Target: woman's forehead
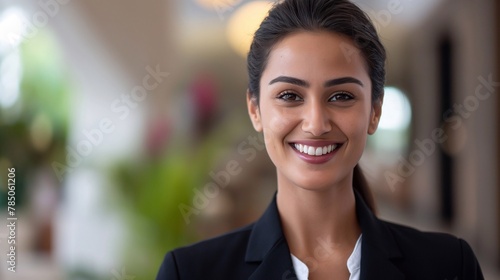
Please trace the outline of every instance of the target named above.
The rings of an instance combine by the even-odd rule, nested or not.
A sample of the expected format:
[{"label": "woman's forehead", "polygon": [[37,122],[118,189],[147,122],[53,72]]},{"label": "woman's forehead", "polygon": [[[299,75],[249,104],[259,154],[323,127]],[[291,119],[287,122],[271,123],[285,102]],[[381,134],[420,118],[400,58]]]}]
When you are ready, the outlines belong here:
[{"label": "woman's forehead", "polygon": [[355,76],[360,79],[369,79],[365,60],[361,52],[348,37],[325,31],[314,32],[305,31],[304,32],[294,33],[287,36],[276,44],[270,53],[267,64],[262,77],[269,79],[274,79],[268,76],[284,75],[289,76],[299,76],[305,80],[307,77],[320,79],[335,76]]}]

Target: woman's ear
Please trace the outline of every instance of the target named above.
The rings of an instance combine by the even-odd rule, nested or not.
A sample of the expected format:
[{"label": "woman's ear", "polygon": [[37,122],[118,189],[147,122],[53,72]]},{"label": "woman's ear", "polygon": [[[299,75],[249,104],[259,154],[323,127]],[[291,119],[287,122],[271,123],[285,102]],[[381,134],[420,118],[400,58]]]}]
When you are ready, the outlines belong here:
[{"label": "woman's ear", "polygon": [[372,102],[372,108],[370,117],[370,121],[368,129],[368,134],[372,135],[376,132],[380,119],[382,111],[383,97],[380,97],[380,98]]},{"label": "woman's ear", "polygon": [[258,102],[255,97],[252,96],[252,95],[247,88],[247,90],[246,95],[248,112],[254,128],[256,131],[261,132],[262,130],[262,126],[260,112],[258,104]]}]

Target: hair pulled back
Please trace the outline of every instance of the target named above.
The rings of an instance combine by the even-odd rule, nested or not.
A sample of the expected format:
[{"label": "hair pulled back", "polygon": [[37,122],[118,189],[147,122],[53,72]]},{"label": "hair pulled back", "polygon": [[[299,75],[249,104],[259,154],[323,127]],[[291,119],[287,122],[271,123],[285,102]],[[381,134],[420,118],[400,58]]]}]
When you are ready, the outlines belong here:
[{"label": "hair pulled back", "polygon": [[[385,78],[385,67],[386,53],[374,26],[367,15],[359,7],[347,0],[283,0],[274,5],[255,33],[253,39],[247,59],[247,65],[249,78],[248,91],[254,101],[259,103],[260,87],[260,81],[271,51],[276,44],[285,37],[295,32],[308,31],[325,31],[346,36],[352,41],[353,45],[339,46],[347,56],[360,51],[365,60],[371,83],[372,102],[382,101]],[[374,201],[366,180],[359,166],[357,164],[354,169],[353,186],[360,194],[371,209],[375,210]]]}]

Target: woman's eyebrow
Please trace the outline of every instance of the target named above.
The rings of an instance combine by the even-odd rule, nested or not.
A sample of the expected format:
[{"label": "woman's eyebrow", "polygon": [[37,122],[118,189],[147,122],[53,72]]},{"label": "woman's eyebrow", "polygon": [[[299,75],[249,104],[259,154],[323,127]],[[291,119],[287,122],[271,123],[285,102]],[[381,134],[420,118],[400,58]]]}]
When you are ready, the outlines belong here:
[{"label": "woman's eyebrow", "polygon": [[299,79],[297,78],[286,76],[280,76],[274,79],[269,82],[269,85],[271,85],[275,83],[280,82],[292,84],[303,87],[307,88],[310,86],[309,83],[304,80]]},{"label": "woman's eyebrow", "polygon": [[[280,82],[292,84],[302,87],[308,88],[310,85],[307,81],[300,79],[292,77],[286,76],[280,76],[268,82],[270,86],[271,85],[275,83]],[[363,84],[360,80],[353,77],[340,77],[342,78],[337,78],[329,80],[324,83],[324,87],[329,87],[347,83],[354,83],[359,85],[363,87],[364,86]]]},{"label": "woman's eyebrow", "polygon": [[340,77],[342,78],[338,78],[326,81],[324,84],[324,87],[329,87],[342,84],[349,83],[354,83],[364,87],[363,83],[360,80],[353,77]]}]

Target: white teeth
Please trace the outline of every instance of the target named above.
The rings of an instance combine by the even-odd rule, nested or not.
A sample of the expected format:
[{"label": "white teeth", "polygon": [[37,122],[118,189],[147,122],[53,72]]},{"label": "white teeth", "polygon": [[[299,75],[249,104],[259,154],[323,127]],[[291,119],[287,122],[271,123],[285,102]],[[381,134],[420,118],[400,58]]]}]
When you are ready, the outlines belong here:
[{"label": "white teeth", "polygon": [[319,156],[327,154],[331,152],[336,149],[337,145],[335,144],[325,146],[321,147],[315,147],[299,144],[294,144],[295,148],[302,153],[314,156]]}]

